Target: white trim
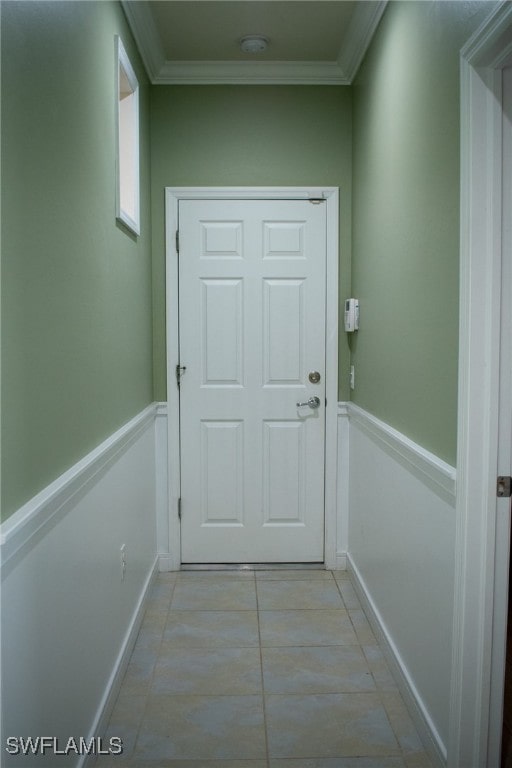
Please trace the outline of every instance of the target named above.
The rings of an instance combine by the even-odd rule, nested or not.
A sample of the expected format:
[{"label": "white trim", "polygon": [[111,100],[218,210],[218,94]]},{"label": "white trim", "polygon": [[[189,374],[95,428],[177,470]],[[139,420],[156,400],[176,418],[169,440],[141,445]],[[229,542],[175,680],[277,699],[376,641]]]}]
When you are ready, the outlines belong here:
[{"label": "white trim", "polygon": [[154,406],[156,410],[156,416],[159,417],[167,417],[167,402],[165,401],[159,401],[161,402],[156,402],[155,401]]},{"label": "white trim", "polygon": [[[89,733],[89,739],[105,733],[118,695],[122,684],[123,680],[144,616],[149,595],[157,574],[158,558],[156,558],[153,566],[148,574],[134,611],[116,660],[106,685]],[[77,768],[93,767],[96,760],[95,756],[82,755],[77,764]]]},{"label": "white trim", "polygon": [[312,84],[350,85],[355,77],[387,4],[387,0],[368,0],[358,3],[344,37],[337,61],[178,61],[166,60],[164,48],[158,29],[147,4],[120,0],[152,84]]},{"label": "white trim", "polygon": [[[3,667],[2,690],[9,704],[5,712],[5,721],[13,732],[25,728],[37,734],[41,719],[41,709],[37,702],[16,695],[16,691],[28,691],[35,675],[39,680],[48,707],[61,723],[64,713],[75,733],[97,735],[105,726],[142,619],[145,601],[156,568],[155,527],[155,416],[159,407],[152,404],[123,426],[6,521],[2,527],[2,646],[11,652],[8,665]],[[32,604],[48,620],[35,631],[27,611]],[[127,570],[122,569],[120,553],[123,546],[127,553]],[[68,701],[61,694],[71,687],[78,696]],[[91,615],[99,626],[91,630]],[[84,655],[81,640],[88,646]]]},{"label": "white trim", "polygon": [[331,62],[245,61],[166,61],[153,81],[153,84],[262,84],[275,85],[292,84],[335,85],[351,85],[337,62]]},{"label": "white trim", "polygon": [[[115,41],[116,66],[115,71],[115,105],[116,167],[116,219],[136,235],[140,235],[140,170],[139,149],[140,139],[139,116],[139,86],[137,78],[121,38],[116,34]],[[130,98],[133,98],[133,113],[130,117],[129,124],[133,131],[133,139],[130,143],[130,162],[131,170],[128,176],[128,182],[133,174],[132,182],[127,184],[126,173],[121,172],[126,166],[121,164],[122,129],[126,127],[126,121],[121,118],[121,83],[120,68],[122,68],[129,84],[130,90]],[[122,190],[129,186],[132,207],[128,210],[122,206]]]},{"label": "white trim", "polygon": [[326,411],[325,422],[326,426],[325,443],[325,544],[324,552],[326,568],[336,568],[337,518],[337,432],[338,362],[339,347],[338,343],[339,323],[339,298],[338,294],[339,272],[339,188],[333,188],[322,193],[326,198],[327,214],[326,292]]},{"label": "white trim", "polygon": [[165,241],[166,263],[166,341],[167,405],[168,502],[169,526],[169,557],[165,564],[171,570],[179,570],[181,565],[181,527],[178,515],[178,505],[181,492],[180,463],[180,426],[179,393],[176,383],[175,369],[179,361],[179,273],[175,234],[178,228],[178,210],[179,192],[175,197],[166,187],[165,194]]},{"label": "white trim", "polygon": [[99,473],[103,472],[121,453],[125,452],[154,421],[156,410],[154,405],[150,405],[40,492],[19,509],[0,526],[0,553],[2,570],[23,549],[34,544],[42,535],[66,513],[73,498],[84,491]]},{"label": "white trim", "polygon": [[172,554],[168,553],[160,553],[158,556],[158,568],[159,572],[169,572],[179,570],[179,563],[177,568]]},{"label": "white trim", "polygon": [[[440,635],[433,633],[430,644],[422,643],[435,622],[450,622],[452,615],[451,589],[455,498],[448,485],[455,480],[455,470],[398,431],[351,403],[339,405],[349,413],[350,457],[348,472],[350,507],[350,536],[347,569],[353,571],[364,597],[364,605],[392,661],[396,679],[428,749],[434,754],[436,764],[444,764],[447,750],[447,719],[450,665],[450,646],[443,645]],[[425,577],[434,560],[437,565],[429,586],[425,586]],[[438,664],[440,675],[431,677],[432,664]],[[423,596],[423,607],[418,608],[418,590]],[[469,764],[460,764],[457,768],[470,768]],[[425,596],[433,589],[431,601]]]},{"label": "white trim", "polygon": [[337,400],[338,378],[338,280],[339,258],[339,189],[334,187],[174,187],[165,190],[166,222],[166,275],[168,418],[169,514],[169,533],[172,570],[179,569],[181,560],[180,551],[180,527],[177,515],[177,502],[180,492],[179,465],[179,402],[178,391],[175,385],[175,367],[179,361],[178,310],[178,257],[176,249],[175,234],[178,227],[178,204],[180,199],[306,199],[323,197],[326,201],[327,228],[326,337],[326,395],[325,524],[325,564],[327,568],[336,568],[337,559],[336,546],[337,500],[336,486],[337,468]]},{"label": "white trim", "polygon": [[493,632],[496,495],[496,471],[498,436],[498,402],[501,242],[501,76],[499,68],[511,51],[512,4],[501,2],[461,51],[461,231],[458,442],[458,486],[456,506],[455,591],[448,766],[455,768],[464,765],[489,766],[488,741],[490,735],[491,671]]},{"label": "white trim", "polygon": [[353,403],[346,403],[350,421],[354,421],[368,436],[390,455],[418,477],[443,499],[453,505],[455,500],[456,472],[455,468],[446,463],[401,433]]},{"label": "white trim", "polygon": [[[287,186],[265,187],[251,187],[247,186],[219,187],[197,186],[199,187],[166,187],[166,201],[169,207],[171,201],[176,200],[176,216],[174,224],[177,220],[177,200],[212,199],[218,200],[238,198],[243,199],[294,199],[325,198],[328,205],[333,195],[338,195],[338,188],[317,186],[313,187],[291,187]],[[175,233],[171,232],[171,245]]]},{"label": "white trim", "polygon": [[120,0],[122,6],[146,69],[150,82],[155,83],[155,79],[165,63],[165,53],[159,32],[147,3],[134,3],[130,0]]},{"label": "white trim", "polygon": [[336,557],[335,570],[347,570],[347,555],[349,536],[349,469],[350,441],[349,402],[339,402],[337,409],[338,448],[336,485],[337,489],[337,526]]},{"label": "white trim", "polygon": [[348,26],[338,58],[338,63],[350,85],[353,81],[359,68],[387,6],[389,0],[368,0],[364,2],[359,2]]},{"label": "white trim", "polygon": [[[512,467],[512,308],[510,289],[512,285],[512,127],[511,119],[512,99],[512,54],[506,63],[506,69],[502,71],[502,180],[502,228],[501,301],[499,366],[500,370],[498,418],[499,423],[497,475],[510,475]],[[500,763],[502,734],[501,724],[504,718],[504,699],[507,658],[510,588],[511,522],[510,498],[498,498],[496,502],[496,547],[494,563],[494,603],[491,684],[490,729],[488,751],[488,764],[493,765]]]},{"label": "white trim", "polygon": [[367,617],[390,666],[393,677],[398,686],[407,706],[408,711],[412,718],[427,750],[437,766],[444,766],[446,761],[446,748],[410,675],[398,649],[391,636],[376,605],[369,595],[369,592],[362,576],[350,555],[347,553],[347,569],[350,573],[351,580],[362,604],[364,612]]},{"label": "white trim", "polygon": [[167,402],[160,402],[154,405],[156,409],[155,430],[155,494],[156,516],[156,540],[160,571],[172,570],[170,566],[169,544],[168,477],[167,438]]}]

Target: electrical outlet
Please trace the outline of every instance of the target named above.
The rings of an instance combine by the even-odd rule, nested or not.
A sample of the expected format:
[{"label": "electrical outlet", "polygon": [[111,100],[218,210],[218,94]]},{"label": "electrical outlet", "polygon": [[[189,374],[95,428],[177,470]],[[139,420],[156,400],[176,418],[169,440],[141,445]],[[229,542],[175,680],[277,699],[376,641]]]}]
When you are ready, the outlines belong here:
[{"label": "electrical outlet", "polygon": [[350,389],[354,391],[355,385],[355,366],[351,364],[350,369]]},{"label": "electrical outlet", "polygon": [[124,581],[126,573],[126,546],[124,543],[120,548],[120,554],[121,576],[121,581]]}]

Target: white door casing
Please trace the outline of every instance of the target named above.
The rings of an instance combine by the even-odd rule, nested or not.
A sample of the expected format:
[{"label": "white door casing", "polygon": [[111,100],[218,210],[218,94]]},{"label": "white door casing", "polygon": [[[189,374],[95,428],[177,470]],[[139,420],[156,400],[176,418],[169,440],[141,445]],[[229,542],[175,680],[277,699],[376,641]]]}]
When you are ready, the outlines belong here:
[{"label": "white door casing", "polygon": [[[215,201],[233,200],[240,209],[247,205],[244,201],[260,201],[261,206],[281,205],[290,206],[292,201],[307,201],[312,198],[324,198],[325,202],[315,205],[310,202],[302,202],[308,212],[321,209],[326,213],[316,214],[325,217],[325,272],[327,279],[322,278],[326,294],[325,309],[319,314],[322,319],[324,344],[322,352],[326,357],[320,388],[327,398],[327,405],[321,400],[321,407],[317,412],[305,407],[297,411],[296,403],[316,393],[318,386],[309,382],[306,388],[301,384],[292,385],[293,392],[285,393],[286,384],[267,384],[266,394],[271,394],[276,401],[266,423],[255,431],[262,447],[268,446],[273,452],[270,459],[263,460],[264,452],[260,451],[260,473],[264,483],[261,500],[267,507],[267,533],[274,533],[283,526],[288,532],[298,533],[304,527],[300,520],[293,522],[292,504],[285,515],[284,526],[277,521],[268,520],[268,516],[272,506],[276,510],[276,505],[268,503],[271,496],[276,500],[286,492],[286,487],[293,486],[293,467],[308,461],[303,440],[299,433],[305,434],[303,426],[323,422],[325,426],[323,445],[313,449],[325,452],[325,471],[322,478],[325,486],[325,519],[324,532],[316,535],[313,553],[309,558],[299,549],[293,556],[293,546],[290,546],[288,556],[283,555],[282,545],[286,536],[279,546],[268,545],[272,537],[268,537],[265,552],[260,548],[257,554],[245,555],[245,551],[239,548],[239,555],[231,555],[231,561],[261,561],[265,562],[280,561],[284,556],[286,561],[299,561],[324,559],[329,567],[336,567],[336,510],[337,382],[338,294],[338,190],[331,188],[173,188],[166,190],[166,241],[167,263],[167,345],[169,448],[169,547],[171,568],[179,568],[181,561],[181,529],[177,515],[177,502],[182,492],[180,485],[179,443],[177,435],[180,414],[179,409],[178,389],[175,384],[175,367],[180,360],[177,307],[178,303],[178,256],[175,243],[175,233],[178,226],[178,215],[181,208],[181,217],[187,208],[187,201],[206,200],[211,212],[215,209]],[[246,443],[245,454],[238,452],[242,435],[247,426],[240,423],[241,419],[231,419],[234,423],[227,425],[224,415],[220,418],[211,418],[211,414],[203,419],[203,425],[195,428],[195,438],[199,434],[199,445],[204,457],[209,456],[212,463],[208,481],[218,504],[210,507],[210,512],[206,513],[204,501],[198,501],[202,516],[201,526],[206,536],[203,550],[194,557],[196,562],[212,562],[211,550],[212,534],[218,534],[225,525],[231,535],[241,533],[241,523],[233,518],[235,508],[233,501],[237,492],[237,483],[232,484],[225,497],[232,500],[227,505],[231,511],[220,511],[219,503],[226,488],[218,482],[219,476],[233,463],[229,456],[231,450],[235,463],[242,460],[246,472],[251,463],[251,454],[257,457],[256,445]],[[222,314],[231,312],[235,316],[240,310],[241,285],[238,278],[244,274],[237,269],[243,266],[243,260],[233,256],[220,260],[223,264],[221,272],[205,278],[198,294],[209,307],[210,317],[213,321],[212,326],[223,323]],[[236,334],[228,330],[228,337],[215,353],[215,332],[211,338],[208,376],[214,379],[229,374],[233,380],[229,386],[230,399],[242,398],[247,400],[245,408],[254,423],[262,416],[262,404],[258,405],[251,394],[251,387],[263,371],[244,369],[245,382],[251,386],[242,387],[235,381],[241,372],[240,363],[233,351],[238,343]],[[299,301],[303,301],[304,289],[300,287],[300,276],[295,276],[289,271],[294,258],[290,252],[287,258],[281,259],[268,253],[266,266],[276,269],[279,261],[288,263],[284,275],[271,274],[265,284],[261,273],[254,283],[260,290],[262,311],[269,310],[274,326],[279,320],[281,299],[288,304],[288,313]],[[189,395],[196,389],[189,402],[192,412],[196,407],[195,398],[201,390],[208,395],[208,408],[217,407],[212,405],[221,393],[223,386],[213,383],[197,388],[191,386],[194,375],[205,376],[205,349],[201,353],[196,349],[196,360],[190,367],[182,355],[181,364],[188,366],[182,380],[182,396],[187,400],[187,386]],[[297,229],[288,215],[288,233],[286,227],[274,230],[270,236],[267,226],[267,246],[272,235],[279,250],[287,236],[296,244],[303,234],[291,234]],[[222,237],[232,238],[231,242],[236,244],[236,227],[226,228],[216,226],[210,230],[210,243],[215,251],[215,242],[219,243]],[[189,470],[189,476],[184,463],[183,468],[183,481],[195,492],[200,486],[197,465]],[[283,371],[284,360],[272,355],[265,360],[261,355],[253,354],[250,359],[262,360],[263,368],[268,368],[269,363],[275,367],[272,376],[279,375],[279,367]],[[261,336],[250,324],[246,323],[247,337],[243,340],[254,348]],[[277,466],[275,457],[286,454],[296,457],[291,461],[288,457],[284,474],[276,471]],[[311,321],[311,337],[318,332],[318,317]],[[183,526],[185,527],[188,503],[184,496],[183,509]],[[237,263],[237,268],[231,276],[222,271]],[[183,432],[186,440],[193,435],[194,429],[185,428]],[[211,254],[202,261],[208,261],[211,267],[219,259],[211,258]],[[217,561],[230,562],[224,553],[217,555]],[[289,411],[283,416],[283,404],[292,409],[293,415]],[[205,514],[210,514],[213,519],[205,524]],[[190,555],[185,551],[184,561],[192,561]],[[307,374],[312,367],[304,360]],[[181,289],[186,291],[187,276]],[[285,338],[281,336],[281,346],[285,345]],[[318,479],[311,486],[312,490],[318,484]],[[289,362],[294,356],[287,353]],[[230,221],[238,220],[230,214]],[[283,449],[293,447],[291,453]],[[238,483],[238,494],[243,486]],[[186,530],[183,542],[186,547]],[[308,396],[299,397],[299,392]],[[206,237],[203,226],[202,237]],[[183,234],[179,235],[183,245]],[[247,498],[251,495],[248,487]],[[280,301],[274,301],[279,296]],[[321,551],[325,550],[322,558]]]},{"label": "white door casing", "polygon": [[502,270],[503,152],[502,73],[512,53],[512,3],[503,3],[493,8],[487,20],[461,51],[461,237],[460,284],[459,387],[454,617],[449,739],[447,761],[449,768],[494,767],[498,762],[501,728],[499,690],[502,681],[503,639],[497,637],[497,624],[505,609],[506,590],[503,584],[503,548],[509,544],[499,540],[499,506],[496,496],[496,477],[498,473],[501,299],[502,283],[505,276]]},{"label": "white door casing", "polygon": [[[498,434],[496,476],[512,476],[512,67],[503,68],[502,85],[502,141],[503,153],[502,172],[501,281],[499,367]],[[496,514],[494,604],[490,704],[490,728],[488,748],[488,765],[500,764],[506,658],[507,654],[507,633],[509,593],[509,572],[511,521],[511,499],[507,497],[496,498]]]}]

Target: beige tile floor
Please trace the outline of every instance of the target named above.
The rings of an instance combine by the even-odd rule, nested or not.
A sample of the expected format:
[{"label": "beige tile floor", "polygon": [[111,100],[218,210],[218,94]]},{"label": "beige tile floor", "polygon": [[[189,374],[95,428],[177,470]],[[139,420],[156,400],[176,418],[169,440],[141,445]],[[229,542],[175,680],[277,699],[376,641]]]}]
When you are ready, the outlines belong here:
[{"label": "beige tile floor", "polygon": [[151,594],[145,616],[106,735],[123,738],[123,756],[98,758],[98,768],[432,768],[347,574],[320,570],[271,570],[267,571],[193,571],[159,575]]}]

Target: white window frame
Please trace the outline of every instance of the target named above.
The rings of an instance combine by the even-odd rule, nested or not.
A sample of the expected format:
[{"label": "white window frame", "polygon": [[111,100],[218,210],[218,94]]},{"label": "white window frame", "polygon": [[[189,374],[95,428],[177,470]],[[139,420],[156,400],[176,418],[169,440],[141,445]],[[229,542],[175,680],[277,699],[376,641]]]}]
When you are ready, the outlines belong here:
[{"label": "white window frame", "polygon": [[[140,177],[139,154],[139,84],[125,48],[120,37],[115,36],[115,53],[116,69],[115,82],[116,106],[116,218],[127,228],[136,235],[140,235]],[[128,113],[124,114],[122,108],[121,89],[126,82],[130,90],[129,96],[130,100]]]}]

